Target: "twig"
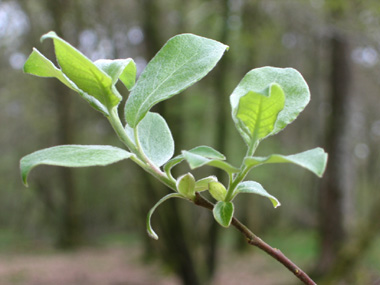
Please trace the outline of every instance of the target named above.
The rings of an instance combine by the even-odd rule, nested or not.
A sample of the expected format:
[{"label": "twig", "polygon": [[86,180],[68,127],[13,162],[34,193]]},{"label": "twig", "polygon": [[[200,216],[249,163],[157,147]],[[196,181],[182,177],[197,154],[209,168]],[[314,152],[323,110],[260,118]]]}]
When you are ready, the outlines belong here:
[{"label": "twig", "polygon": [[[243,224],[237,219],[233,217],[231,224],[238,230],[246,237],[249,244],[257,247],[264,251],[284,265],[287,268],[299,279],[305,284],[310,285],[316,285],[316,283],[302,270],[296,265],[288,258],[278,249],[273,248],[262,240],[262,239],[258,237],[253,233]],[[194,201],[194,203],[199,206],[203,207],[212,211],[214,206],[214,205],[198,193],[197,192]]]}]

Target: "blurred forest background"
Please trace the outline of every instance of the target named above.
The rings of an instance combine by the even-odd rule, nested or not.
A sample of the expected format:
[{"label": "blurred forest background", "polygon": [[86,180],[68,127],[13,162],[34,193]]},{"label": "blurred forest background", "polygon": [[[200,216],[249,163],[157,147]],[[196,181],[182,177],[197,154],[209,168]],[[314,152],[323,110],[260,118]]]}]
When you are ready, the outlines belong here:
[{"label": "blurred forest background", "polygon": [[[155,107],[167,120],[176,140],[176,153],[200,145],[209,145],[226,154],[231,163],[238,165],[245,153],[244,143],[233,126],[230,114],[229,96],[244,74],[253,68],[264,66],[293,67],[301,72],[310,86],[312,97],[310,104],[295,122],[278,135],[265,140],[257,151],[261,156],[273,153],[292,154],[318,146],[324,147],[329,154],[329,163],[325,176],[320,180],[301,168],[284,165],[263,167],[252,172],[250,178],[259,182],[282,202],[282,206],[275,210],[265,198],[249,196],[237,199],[236,216],[272,246],[281,250],[322,284],[380,284],[380,91],[380,2],[376,0],[201,0],[128,0],[13,0],[0,3],[0,284],[46,284],[30,282],[25,271],[4,272],[1,267],[16,256],[28,254],[40,262],[42,257],[62,253],[56,250],[46,252],[46,248],[69,249],[71,253],[92,246],[121,244],[126,257],[137,248],[144,260],[159,266],[162,276],[175,276],[173,284],[298,284],[292,274],[258,249],[247,246],[244,239],[232,229],[220,229],[209,212],[182,201],[169,202],[160,207],[152,221],[161,239],[150,241],[145,232],[145,218],[150,207],[169,190],[156,183],[130,161],[120,163],[104,168],[71,169],[42,166],[32,172],[29,190],[23,187],[19,174],[18,164],[21,157],[38,149],[60,144],[103,144],[121,146],[105,118],[88,106],[86,102],[53,79],[40,79],[22,74],[22,67],[33,46],[54,59],[52,42],[39,43],[40,35],[52,30],[78,48],[92,60],[103,58],[134,58],[140,73],[147,63],[169,38],[179,33],[190,32],[229,44],[230,49],[209,76],[180,95]],[[64,284],[160,284],[159,279],[146,283],[122,279],[119,283],[78,281]],[[247,275],[262,267],[262,262],[270,264],[245,280],[237,271],[246,267]],[[212,174],[213,169],[207,168],[194,175]],[[187,169],[184,165],[178,168],[178,175]],[[267,271],[268,281],[259,279]],[[245,261],[244,266],[236,266],[241,258]],[[120,86],[121,91],[127,98],[127,91]],[[145,263],[135,260],[143,269]],[[149,270],[143,270],[141,274],[149,275]],[[70,274],[61,270],[59,275]]]}]

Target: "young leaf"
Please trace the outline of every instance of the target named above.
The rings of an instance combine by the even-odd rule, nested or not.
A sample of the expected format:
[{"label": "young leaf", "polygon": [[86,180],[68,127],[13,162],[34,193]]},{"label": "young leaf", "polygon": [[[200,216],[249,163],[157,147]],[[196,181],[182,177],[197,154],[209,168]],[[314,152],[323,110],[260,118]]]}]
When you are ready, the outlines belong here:
[{"label": "young leaf", "polygon": [[209,185],[209,191],[211,195],[215,200],[220,201],[224,201],[225,197],[226,197],[227,191],[223,184],[219,182],[210,182]]},{"label": "young leaf", "polygon": [[214,206],[213,210],[213,214],[215,219],[221,226],[225,227],[229,227],[233,217],[234,211],[234,206],[232,202],[228,202],[220,201]]},{"label": "young leaf", "polygon": [[156,240],[158,240],[158,235],[156,234],[151,226],[151,218],[154,212],[158,206],[167,200],[171,198],[183,198],[183,196],[181,194],[177,193],[170,193],[159,200],[151,209],[148,213],[147,217],[146,224],[148,235],[152,238]]},{"label": "young leaf", "polygon": [[248,193],[257,194],[270,199],[274,207],[275,208],[276,208],[281,205],[277,198],[271,195],[264,189],[260,183],[253,181],[245,181],[240,183],[239,183],[236,189],[236,194],[241,193]]},{"label": "young leaf", "polygon": [[260,92],[249,91],[248,93],[240,98],[238,107],[233,115],[236,122],[238,122],[236,125],[245,142],[249,145],[261,140],[267,136],[273,131],[276,120],[279,113],[284,107],[285,99],[284,93],[281,87],[278,84],[274,83]]},{"label": "young leaf", "polygon": [[134,155],[122,149],[116,147],[110,146],[84,145],[61,145],[37,151],[23,157],[20,162],[20,167],[22,179],[25,185],[27,186],[27,179],[28,175],[33,168],[39,165],[48,165],[70,167],[105,166],[128,158]]},{"label": "young leaf", "polygon": [[269,135],[274,135],[280,131],[297,118],[299,114],[305,107],[308,103],[310,99],[310,92],[307,84],[300,73],[294,69],[288,68],[262,67],[264,68],[260,68],[254,69],[247,73],[230,96],[230,101],[232,109],[233,118],[236,124],[238,124],[234,114],[236,114],[239,104],[240,98],[244,96],[251,91],[259,93],[273,83],[278,84],[282,89],[285,95],[285,104],[283,110],[279,113],[274,127]]},{"label": "young leaf", "polygon": [[[208,158],[218,160],[225,160],[225,156],[223,154],[216,150],[208,146],[198,146],[194,148],[188,151],[188,152]],[[171,168],[180,163],[185,159],[182,153],[179,155],[173,158],[165,164],[164,169],[164,170],[168,176],[172,175],[170,174]],[[204,189],[205,190],[208,188]]]},{"label": "young leaf", "polygon": [[59,37],[54,32],[50,32],[42,36],[41,40],[48,38],[54,39],[55,52],[57,60],[63,72],[70,80],[74,82],[79,89],[92,96],[109,110],[113,107],[117,106],[122,99],[120,95],[116,90],[110,76],[100,69],[89,59],[68,43]]},{"label": "young leaf", "polygon": [[[138,134],[138,138],[143,151],[146,156],[158,167],[162,166],[165,163],[173,156],[174,152],[174,141],[170,130],[164,118],[158,113],[148,112],[147,114],[137,127]],[[126,130],[127,134],[133,142],[135,141],[134,134],[134,130],[127,125]]]},{"label": "young leaf", "polygon": [[204,157],[212,159],[225,160],[226,158],[223,154],[216,150],[211,147],[207,146],[198,146],[188,151],[189,152],[193,154],[199,155]]},{"label": "young leaf", "polygon": [[185,197],[192,200],[193,199],[195,198],[195,180],[192,174],[190,173],[188,173],[178,178],[176,184],[177,191]]},{"label": "young leaf", "polygon": [[182,154],[185,159],[188,163],[191,169],[193,169],[198,168],[202,166],[207,165],[222,169],[228,173],[230,174],[235,173],[239,171],[239,169],[222,160],[214,158],[208,158],[204,156],[197,154],[193,153],[190,151],[182,151]]},{"label": "young leaf", "polygon": [[203,178],[197,181],[196,180],[195,187],[195,191],[197,192],[201,192],[209,189],[209,183],[213,182],[217,182],[218,181],[216,176],[210,176]]},{"label": "young leaf", "polygon": [[182,34],[171,38],[148,64],[138,80],[127,101],[125,107],[125,116],[128,124],[133,128],[139,123],[145,115],[154,105],[179,93],[199,80],[212,70],[223,54],[228,47],[220,42],[190,34]]},{"label": "young leaf", "polygon": [[117,59],[113,60],[105,59],[101,59],[94,62],[95,65],[102,70],[111,77],[113,85],[120,79],[129,91],[134,86],[136,78],[136,65],[132,58],[128,58],[126,59]]},{"label": "young leaf", "polygon": [[76,84],[69,79],[60,69],[56,68],[52,62],[41,54],[37,49],[33,49],[33,51],[25,63],[23,69],[25,73],[31,74],[36,76],[43,77],[56,78],[68,87],[73,90],[79,93],[85,100],[89,102],[92,107],[106,115],[108,112],[105,106],[92,96],[89,95],[82,90],[76,86]]},{"label": "young leaf", "polygon": [[181,154],[182,155],[178,155],[169,160],[164,166],[164,170],[166,174],[170,177],[172,176],[171,171],[172,168],[183,161],[184,159],[183,155]]},{"label": "young leaf", "polygon": [[320,177],[322,176],[325,170],[328,156],[326,152],[321,148],[315,148],[301,153],[290,155],[283,155],[275,154],[265,157],[246,157],[244,162],[247,167],[252,168],[262,164],[279,163],[292,163],[300,166],[307,169],[315,174]]}]

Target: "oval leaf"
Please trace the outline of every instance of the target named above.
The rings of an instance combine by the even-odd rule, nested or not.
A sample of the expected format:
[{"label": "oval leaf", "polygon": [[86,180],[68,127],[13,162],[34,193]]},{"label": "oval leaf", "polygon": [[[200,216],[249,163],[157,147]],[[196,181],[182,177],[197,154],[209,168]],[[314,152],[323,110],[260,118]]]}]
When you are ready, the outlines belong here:
[{"label": "oval leaf", "polygon": [[220,201],[224,201],[225,197],[226,197],[227,191],[223,184],[219,182],[210,182],[209,185],[209,191],[211,195],[215,200]]},{"label": "oval leaf", "polygon": [[255,69],[254,69],[247,73],[232,93],[230,99],[233,117],[235,124],[238,124],[234,114],[236,114],[239,104],[240,98],[244,96],[251,91],[259,93],[273,83],[278,84],[282,89],[285,95],[285,104],[283,110],[279,113],[274,127],[269,135],[274,135],[280,131],[297,118],[299,114],[306,106],[310,100],[310,92],[307,84],[301,74],[293,68],[286,68],[264,67]]},{"label": "oval leaf", "polygon": [[275,208],[276,208],[281,205],[277,198],[271,195],[264,189],[260,183],[253,181],[245,181],[240,183],[239,183],[236,189],[236,194],[241,193],[250,193],[260,195],[264,197],[266,197],[270,199],[274,207]]},{"label": "oval leaf", "polygon": [[213,210],[213,214],[215,219],[221,226],[226,227],[226,228],[230,226],[233,216],[234,212],[234,206],[232,202],[228,202],[220,201],[214,206]]},{"label": "oval leaf", "polygon": [[[174,141],[170,130],[165,120],[161,115],[157,113],[149,112],[140,123],[137,127],[139,141],[141,146],[144,153],[156,166],[160,167],[165,163],[173,156],[174,152]],[[126,127],[126,131],[128,135],[133,142],[135,141],[133,129],[127,125]]]},{"label": "oval leaf", "polygon": [[33,168],[39,165],[48,165],[70,167],[105,166],[128,158],[134,155],[122,149],[116,147],[110,146],[82,145],[61,145],[37,151],[23,157],[20,162],[21,175],[24,183],[27,187],[27,179],[28,175]]},{"label": "oval leaf", "polygon": [[125,107],[125,116],[128,124],[133,128],[139,123],[145,115],[154,105],[179,93],[199,80],[212,70],[223,54],[228,47],[220,42],[190,34],[182,34],[171,38],[148,64],[138,80],[127,101]]},{"label": "oval leaf", "polygon": [[284,108],[285,98],[283,90],[279,85],[274,83],[260,93],[252,91],[249,92],[240,98],[238,107],[234,116],[234,120],[238,122],[237,127],[248,146],[255,142],[261,140],[267,136],[273,131],[279,112]]},{"label": "oval leaf", "polygon": [[315,174],[320,177],[322,176],[325,170],[327,162],[328,156],[326,152],[321,148],[316,148],[296,154],[290,155],[283,155],[275,154],[265,157],[246,157],[244,161],[245,165],[250,168],[260,165],[264,164],[277,163],[292,163],[300,166],[307,169]]}]

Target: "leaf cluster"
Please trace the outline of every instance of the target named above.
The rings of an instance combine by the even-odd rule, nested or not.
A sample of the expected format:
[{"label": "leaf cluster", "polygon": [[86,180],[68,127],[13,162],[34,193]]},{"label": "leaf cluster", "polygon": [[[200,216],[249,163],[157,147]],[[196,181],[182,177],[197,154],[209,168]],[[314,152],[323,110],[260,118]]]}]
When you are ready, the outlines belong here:
[{"label": "leaf cluster", "polygon": [[[208,146],[199,146],[189,150],[184,150],[173,158],[175,146],[171,132],[164,118],[159,114],[150,111],[153,106],[178,94],[205,76],[212,70],[229,47],[217,41],[190,34],[181,34],[170,39],[149,63],[136,82],[136,65],[132,59],[100,60],[93,62],[80,52],[53,32],[49,32],[40,39],[53,39],[58,68],[35,48],[24,65],[24,72],[41,77],[54,77],[76,92],[94,108],[105,116],[127,149],[122,149],[111,146],[65,145],[37,151],[22,158],[20,164],[23,182],[27,185],[28,174],[35,166],[43,164],[70,167],[78,167],[106,165],[129,158],[174,191],[163,198],[149,211],[147,219],[147,231],[151,237],[158,238],[151,226],[151,217],[158,205],[171,198],[181,198],[194,202],[197,192],[208,191],[216,202],[213,212],[215,220],[225,228],[230,225],[234,212],[233,200],[239,193],[248,193],[260,195],[269,199],[275,208],[281,204],[276,198],[267,192],[261,184],[255,181],[243,181],[252,169],[261,165],[275,163],[290,163],[298,165],[320,176],[324,173],[328,155],[320,147],[292,155],[273,154],[266,157],[254,156],[255,151],[261,142],[268,137],[276,134],[294,121],[310,100],[310,93],[307,84],[299,72],[291,68],[264,67],[251,70],[244,77],[231,94],[230,99],[232,118],[237,129],[247,146],[246,154],[240,166],[234,166],[227,162],[225,155]],[[223,186],[214,175],[196,180],[190,171],[176,178],[172,176],[172,168],[182,162],[187,162],[191,169],[207,166],[218,168],[226,172],[229,178],[228,184]],[[123,98],[115,86],[119,79],[130,92],[124,107],[125,124],[119,117],[117,109]]]}]

